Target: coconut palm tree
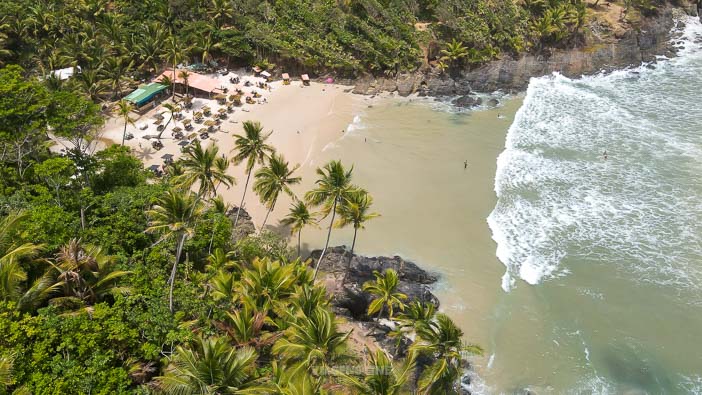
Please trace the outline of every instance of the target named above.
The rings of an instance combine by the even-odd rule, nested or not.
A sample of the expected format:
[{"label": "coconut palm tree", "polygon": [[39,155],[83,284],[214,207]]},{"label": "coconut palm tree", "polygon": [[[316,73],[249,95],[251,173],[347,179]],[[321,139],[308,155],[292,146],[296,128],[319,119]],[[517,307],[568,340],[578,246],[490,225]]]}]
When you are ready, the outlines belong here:
[{"label": "coconut palm tree", "polygon": [[107,296],[130,291],[127,287],[117,287],[116,285],[119,279],[131,273],[127,271],[116,270],[116,261],[113,256],[104,254],[101,247],[83,244],[80,239],[73,239],[60,248],[52,265],[58,273],[57,278],[60,282],[63,293],[65,299],[72,299],[90,305],[103,301]]},{"label": "coconut palm tree", "polygon": [[273,153],[270,158],[267,165],[258,170],[255,175],[255,181],[252,189],[257,193],[261,201],[268,209],[261,228],[263,231],[269,215],[274,208],[279,196],[282,191],[289,196],[294,197],[294,193],[289,186],[301,183],[301,177],[292,177],[292,174],[299,168],[299,164],[290,169],[288,163],[282,155]]},{"label": "coconut palm tree", "polygon": [[204,65],[207,60],[211,58],[211,53],[212,51],[221,47],[221,43],[213,41],[212,35],[213,34],[209,33],[198,36],[197,43],[194,48],[201,53],[201,61]]},{"label": "coconut palm tree", "polygon": [[349,359],[346,342],[351,332],[344,333],[338,331],[338,321],[331,312],[323,308],[314,309],[313,314],[301,316],[294,322],[290,322],[290,326],[286,331],[286,336],[278,340],[272,348],[272,352],[280,357],[290,366],[295,374],[311,369],[317,368],[323,371],[330,369],[331,365]]},{"label": "coconut palm tree", "polygon": [[325,246],[316,264],[313,277],[315,280],[319,266],[327,250],[334,221],[337,210],[337,206],[347,200],[353,192],[359,189],[351,184],[353,167],[346,171],[340,161],[331,161],[322,168],[318,168],[317,171],[319,178],[316,182],[316,187],[312,190],[307,192],[305,196],[306,201],[313,206],[322,206],[322,214],[326,217],[331,213],[332,215],[328,230]]},{"label": "coconut palm tree", "polygon": [[186,57],[188,52],[190,51],[190,47],[186,47],[173,35],[167,39],[165,43],[165,50],[162,56],[165,61],[169,64],[173,64],[172,75],[172,81],[173,85],[172,100],[175,95],[176,73],[177,64],[181,62]]},{"label": "coconut palm tree", "polygon": [[169,190],[159,200],[147,213],[149,219],[149,226],[145,231],[149,233],[160,233],[161,236],[158,242],[169,239],[175,240],[176,244],[176,252],[174,262],[168,282],[169,286],[169,309],[173,313],[173,292],[177,266],[181,256],[184,243],[189,238],[193,237],[195,233],[195,223],[203,211],[202,205],[199,198],[188,191],[183,191]]},{"label": "coconut palm tree", "polygon": [[458,41],[454,38],[452,41],[447,43],[445,48],[441,50],[444,59],[448,60],[451,64],[455,64],[459,62],[468,55],[468,49],[464,46],[463,42]]},{"label": "coconut palm tree", "polygon": [[281,222],[287,226],[291,226],[291,233],[297,232],[298,238],[298,244],[297,255],[301,256],[301,232],[304,227],[309,225],[316,226],[317,224],[313,214],[309,210],[307,206],[303,201],[295,199],[292,204],[289,213]]},{"label": "coconut palm tree", "polygon": [[115,112],[118,116],[122,118],[124,122],[124,126],[122,140],[121,145],[124,145],[126,134],[127,127],[129,124],[134,125],[134,121],[130,118],[130,114],[133,109],[133,105],[129,102],[123,99],[117,102],[117,106]]},{"label": "coconut palm tree", "polygon": [[[157,138],[160,140],[163,133],[172,120],[174,120],[175,114],[179,112],[180,108],[176,105],[171,103],[164,103],[163,106],[168,112],[170,116],[169,119],[159,133]],[[174,121],[174,125],[178,126],[177,125],[177,121]]]},{"label": "coconut palm tree", "polygon": [[373,201],[372,196],[364,190],[360,190],[351,194],[339,207],[339,219],[336,226],[340,228],[348,225],[352,225],[354,229],[354,234],[349,259],[349,265],[353,256],[357,235],[358,229],[365,229],[364,222],[377,217],[381,214],[369,212]]},{"label": "coconut palm tree", "polygon": [[359,378],[351,376],[339,371],[339,378],[354,394],[365,395],[397,395],[411,392],[406,386],[415,365],[415,359],[414,354],[410,354],[406,360],[399,366],[395,366],[384,350],[380,349],[373,352],[366,347],[366,352],[369,356],[370,365],[368,370],[370,373]]},{"label": "coconut palm tree", "polygon": [[417,340],[411,347],[412,351],[431,357],[434,362],[423,370],[418,383],[419,391],[430,394],[449,394],[457,393],[458,383],[462,373],[463,358],[462,353],[481,355],[483,351],[478,345],[464,345],[462,341],[463,332],[449,317],[442,313],[438,313],[429,325],[417,327]]},{"label": "coconut palm tree", "polygon": [[185,93],[186,97],[188,95],[189,85],[189,78],[191,74],[186,70],[182,70],[178,75],[178,77],[182,79],[185,86]]},{"label": "coconut palm tree", "polygon": [[28,278],[20,263],[24,259],[32,259],[36,257],[42,249],[42,245],[36,245],[32,243],[26,243],[19,245],[15,242],[17,233],[19,232],[21,224],[27,217],[26,213],[22,212],[14,212],[4,218],[0,219],[0,300],[6,301],[8,300],[15,301],[19,300],[22,295],[22,283]]},{"label": "coconut palm tree", "polygon": [[256,362],[258,355],[254,349],[250,347],[236,348],[230,345],[225,338],[212,337],[208,338],[197,337],[190,347],[178,346],[174,354],[169,358],[169,362],[164,375],[156,378],[157,385],[165,394],[236,394],[246,389],[250,391],[263,390],[259,388],[256,367]]},{"label": "coconut palm tree", "polygon": [[397,272],[392,269],[388,269],[382,274],[377,271],[372,272],[377,280],[366,282],[363,286],[363,290],[375,296],[374,300],[369,304],[368,313],[370,315],[377,313],[379,318],[383,315],[385,307],[388,307],[388,317],[392,319],[394,307],[398,307],[399,309],[404,311],[405,306],[403,300],[407,300],[407,296],[397,290],[399,281]]},{"label": "coconut palm tree", "polygon": [[194,184],[199,183],[198,196],[213,198],[216,196],[218,187],[222,184],[228,188],[235,183],[235,178],[226,173],[229,167],[229,160],[224,156],[218,155],[219,149],[217,145],[213,144],[203,149],[199,140],[196,140],[195,144],[188,146],[181,161],[184,169],[184,174],[174,178],[174,183],[180,187],[187,189],[191,188]]},{"label": "coconut palm tree", "polygon": [[262,259],[256,258],[251,265],[251,269],[243,271],[241,275],[241,282],[239,292],[241,298],[247,300],[256,311],[264,312],[281,306],[285,304],[285,300],[291,296],[295,291],[295,285],[301,281],[297,271],[297,263],[284,264],[267,258]]},{"label": "coconut palm tree", "polygon": [[263,128],[259,122],[246,121],[243,123],[244,135],[235,135],[235,146],[234,150],[236,153],[233,160],[236,165],[246,161],[245,168],[247,172],[247,177],[240,205],[235,218],[234,225],[234,229],[236,229],[241,211],[243,207],[244,201],[253,167],[257,164],[263,164],[265,160],[274,152],[274,148],[264,143],[272,133],[272,131],[266,134],[263,133]]},{"label": "coconut palm tree", "polygon": [[235,11],[231,1],[227,0],[211,0],[207,13],[212,19],[215,23],[218,28],[221,26],[222,22],[231,19],[233,16]]},{"label": "coconut palm tree", "polygon": [[0,390],[5,391],[6,387],[12,385],[14,382],[13,375],[13,371],[14,357],[7,355],[2,355],[0,358]]}]

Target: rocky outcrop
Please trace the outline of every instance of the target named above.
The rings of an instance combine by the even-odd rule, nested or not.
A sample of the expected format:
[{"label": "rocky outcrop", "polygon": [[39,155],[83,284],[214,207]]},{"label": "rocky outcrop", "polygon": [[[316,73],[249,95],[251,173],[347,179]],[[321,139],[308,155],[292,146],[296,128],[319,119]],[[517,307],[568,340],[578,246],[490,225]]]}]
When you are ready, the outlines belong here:
[{"label": "rocky outcrop", "polygon": [[469,108],[478,106],[482,104],[482,100],[480,97],[469,95],[465,95],[457,98],[452,101],[452,104],[458,107],[465,108]]},{"label": "rocky outcrop", "polygon": [[[255,227],[251,217],[245,209],[241,209],[241,213],[238,220],[237,227],[232,232],[232,242],[242,239],[251,234],[255,233]],[[233,226],[239,208],[232,208],[227,214]]]},{"label": "rocky outcrop", "polygon": [[568,77],[575,77],[637,65],[643,62],[655,61],[657,55],[673,56],[675,50],[670,41],[670,32],[675,22],[674,13],[684,11],[689,14],[696,14],[698,5],[694,4],[689,7],[677,9],[670,7],[661,8],[657,16],[645,19],[638,28],[632,28],[620,37],[603,39],[596,38],[594,34],[580,47],[572,49],[547,49],[536,55],[531,54],[516,58],[507,57],[487,63],[479,67],[457,71],[452,76],[432,70],[425,70],[399,75],[394,78],[364,76],[354,81],[355,87],[352,92],[362,94],[376,94],[382,92],[396,92],[403,97],[415,92],[422,96],[465,96],[473,91],[488,92],[499,90],[508,92],[523,91],[531,78],[558,72]]},{"label": "rocky outcrop", "polygon": [[[362,287],[365,282],[374,280],[373,271],[383,272],[388,269],[393,269],[398,272],[399,282],[399,291],[409,296],[407,301],[418,300],[434,303],[438,307],[439,301],[431,292],[431,285],[437,281],[437,276],[422,269],[412,262],[405,260],[398,256],[390,257],[365,257],[354,254],[349,265],[349,252],[343,247],[330,247],[319,266],[319,271],[325,273],[327,289],[333,296],[332,301],[338,313],[358,319],[367,319],[366,312],[372,296],[362,291]],[[309,257],[315,263],[321,254],[321,250],[314,250]]]}]

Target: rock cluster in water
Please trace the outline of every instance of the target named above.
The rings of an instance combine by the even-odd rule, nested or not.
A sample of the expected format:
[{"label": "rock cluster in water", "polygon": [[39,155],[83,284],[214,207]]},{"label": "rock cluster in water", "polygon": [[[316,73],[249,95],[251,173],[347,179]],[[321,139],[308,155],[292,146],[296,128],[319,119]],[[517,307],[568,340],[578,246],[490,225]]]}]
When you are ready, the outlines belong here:
[{"label": "rock cluster in water", "polygon": [[[327,287],[333,295],[333,303],[342,313],[355,319],[367,320],[366,310],[372,300],[372,296],[362,290],[364,282],[375,280],[374,271],[382,272],[388,269],[393,269],[398,273],[399,283],[398,290],[408,296],[408,301],[417,300],[434,303],[438,308],[439,300],[431,292],[431,285],[437,281],[437,276],[422,269],[414,263],[397,256],[391,257],[365,257],[354,254],[349,263],[349,252],[343,247],[329,247],[320,265],[319,270],[327,275],[327,280],[335,282]],[[321,250],[313,250],[309,257],[316,263],[321,254]]]}]

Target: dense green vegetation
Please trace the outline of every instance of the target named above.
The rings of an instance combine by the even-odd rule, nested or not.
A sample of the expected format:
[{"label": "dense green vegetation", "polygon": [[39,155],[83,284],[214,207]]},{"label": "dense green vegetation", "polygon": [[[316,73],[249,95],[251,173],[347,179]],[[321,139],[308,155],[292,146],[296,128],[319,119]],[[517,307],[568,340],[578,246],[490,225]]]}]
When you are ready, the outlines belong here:
[{"label": "dense green vegetation", "polygon": [[[389,269],[364,287],[374,300],[367,313],[369,317],[388,317],[398,324],[395,336],[416,339],[403,359],[392,360],[381,349],[367,352],[372,371],[364,370],[363,352],[350,348],[350,333],[332,311],[330,297],[315,279],[318,262],[301,261],[299,244],[302,229],[330,216],[328,233],[335,227],[353,226],[356,231],[374,216],[370,194],[351,182],[353,169],[335,160],[318,170],[317,187],[294,202],[286,219],[297,236],[297,250],[276,234],[263,231],[243,237],[234,236],[234,215],[217,192],[236,181],[225,172],[236,163],[253,175],[252,190],[270,211],[281,193],[292,194],[289,185],[299,182],[293,167],[268,144],[261,124],[247,121],[237,140],[232,162],[215,147],[190,146],[163,178],[153,178],[126,147],[116,145],[95,154],[88,143],[103,122],[93,102],[69,91],[52,90],[47,81],[27,78],[17,65],[0,69],[0,327],[0,393],[43,393],[306,394],[340,393],[397,394],[419,389],[422,393],[443,394],[456,392],[464,364],[463,351],[479,353],[479,349],[462,345],[462,331],[432,306],[415,302],[405,306],[407,297],[397,291],[397,273]],[[60,136],[77,145],[58,154],[48,151],[51,135]]]},{"label": "dense green vegetation", "polygon": [[[269,66],[273,64],[284,65],[288,71],[324,72],[335,71],[348,75],[366,72],[394,74],[401,71],[414,70],[432,60],[441,68],[456,65],[476,64],[502,55],[538,51],[544,46],[568,46],[579,42],[588,13],[585,0],[496,0],[492,1],[430,0],[294,0],[282,1],[180,0],[75,0],[18,0],[0,2],[0,64],[19,64],[29,71],[44,74],[49,70],[77,66],[82,68],[81,76],[68,82],[52,79],[49,84],[54,90],[64,86],[80,90],[95,100],[117,98],[139,79],[151,76],[165,65],[218,61],[222,63]],[[624,0],[623,6],[653,12],[659,0]]]}]

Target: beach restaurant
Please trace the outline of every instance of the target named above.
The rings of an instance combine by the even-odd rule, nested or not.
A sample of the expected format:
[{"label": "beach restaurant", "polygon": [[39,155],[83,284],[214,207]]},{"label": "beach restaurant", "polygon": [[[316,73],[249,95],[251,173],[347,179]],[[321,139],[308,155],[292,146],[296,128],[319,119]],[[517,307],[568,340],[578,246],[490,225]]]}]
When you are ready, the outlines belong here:
[{"label": "beach restaurant", "polygon": [[[220,81],[214,78],[201,74],[187,70],[176,70],[175,84],[180,87],[179,93],[185,94],[185,81],[180,75],[182,71],[187,71],[188,75],[187,84],[189,93],[199,93],[209,98],[214,94],[223,93],[224,90]],[[154,81],[160,81],[165,76],[172,80],[173,80],[173,69],[166,69],[163,73],[156,77]]]},{"label": "beach restaurant", "polygon": [[151,101],[167,88],[165,86],[159,83],[152,82],[152,83],[145,85],[140,86],[140,87],[125,97],[124,99],[134,104],[137,109],[137,111],[141,113],[145,106],[147,110],[153,108],[153,105],[149,105]]}]

